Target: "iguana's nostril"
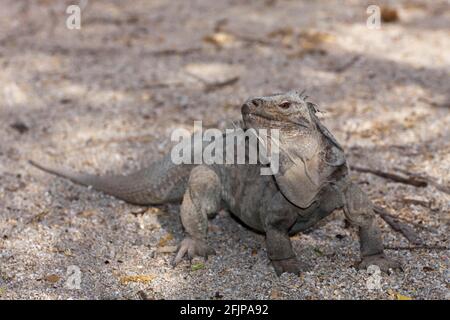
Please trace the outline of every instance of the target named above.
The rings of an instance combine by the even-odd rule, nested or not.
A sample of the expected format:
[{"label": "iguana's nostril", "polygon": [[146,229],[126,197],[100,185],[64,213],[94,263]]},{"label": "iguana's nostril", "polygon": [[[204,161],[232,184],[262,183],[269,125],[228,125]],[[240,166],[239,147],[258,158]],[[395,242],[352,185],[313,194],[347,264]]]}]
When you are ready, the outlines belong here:
[{"label": "iguana's nostril", "polygon": [[258,99],[252,99],[251,102],[255,107],[260,107],[262,104],[262,100],[257,98]]}]

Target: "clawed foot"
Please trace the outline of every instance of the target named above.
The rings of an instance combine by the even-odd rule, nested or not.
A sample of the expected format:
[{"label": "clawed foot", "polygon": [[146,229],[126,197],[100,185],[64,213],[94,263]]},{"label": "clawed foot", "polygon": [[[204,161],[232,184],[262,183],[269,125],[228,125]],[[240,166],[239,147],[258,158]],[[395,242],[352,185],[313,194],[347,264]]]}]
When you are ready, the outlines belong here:
[{"label": "clawed foot", "polygon": [[371,265],[375,265],[379,267],[381,271],[388,273],[390,269],[395,270],[402,270],[402,267],[400,262],[391,259],[386,257],[384,254],[379,254],[377,255],[367,256],[363,258],[363,260],[359,263],[358,268],[361,269],[366,269]]},{"label": "clawed foot", "polygon": [[211,248],[202,240],[194,239],[186,237],[180,244],[178,250],[177,254],[172,263],[173,267],[179,264],[185,255],[187,255],[188,259],[191,260],[196,256],[200,256],[206,259],[210,255],[215,255],[215,250]]},{"label": "clawed foot", "polygon": [[288,258],[290,259],[278,260],[272,260],[272,263],[274,267],[276,273],[279,277],[282,273],[288,272],[287,273],[301,274],[299,273],[309,271],[312,269],[311,266],[305,263],[299,261],[295,258]]}]

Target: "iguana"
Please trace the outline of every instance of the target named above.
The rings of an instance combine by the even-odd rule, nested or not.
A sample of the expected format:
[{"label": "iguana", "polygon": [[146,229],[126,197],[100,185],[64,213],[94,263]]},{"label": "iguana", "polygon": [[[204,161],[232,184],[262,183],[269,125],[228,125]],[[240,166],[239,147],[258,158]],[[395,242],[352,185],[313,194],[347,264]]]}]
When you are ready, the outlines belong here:
[{"label": "iguana", "polygon": [[252,98],[246,101],[241,108],[243,127],[247,129],[279,129],[279,170],[274,175],[261,175],[260,169],[263,164],[174,164],[169,154],[149,167],[130,175],[97,176],[77,173],[69,170],[52,168],[30,161],[33,165],[45,171],[68,179],[75,183],[88,186],[133,204],[144,205],[154,205],[173,202],[181,202],[180,215],[185,232],[185,236],[178,248],[172,264],[177,265],[186,255],[190,260],[195,256],[207,257],[215,252],[207,243],[208,220],[221,209],[227,209],[248,227],[265,234],[268,255],[278,276],[284,272],[299,273],[309,269],[308,263],[297,259],[291,243],[290,236],[308,229],[337,209],[342,208],[348,221],[359,228],[361,262],[359,266],[364,269],[370,265],[378,265],[382,271],[400,268],[400,264],[384,255],[381,233],[376,221],[372,203],[361,189],[351,181],[343,149],[333,136],[317,118],[317,105],[308,101],[303,92],[291,91],[286,93]]}]

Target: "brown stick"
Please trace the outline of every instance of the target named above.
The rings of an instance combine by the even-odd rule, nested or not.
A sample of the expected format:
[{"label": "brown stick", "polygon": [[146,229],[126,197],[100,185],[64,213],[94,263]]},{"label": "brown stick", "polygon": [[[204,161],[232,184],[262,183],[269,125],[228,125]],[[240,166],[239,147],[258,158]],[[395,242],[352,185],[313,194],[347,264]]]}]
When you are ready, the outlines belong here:
[{"label": "brown stick", "polygon": [[354,56],[348,61],[340,66],[336,67],[333,71],[337,73],[341,73],[343,72],[355,64],[360,58],[360,56]]},{"label": "brown stick", "polygon": [[352,170],[360,172],[373,174],[378,176],[384,178],[397,182],[412,185],[418,187],[425,187],[428,185],[428,181],[424,180],[422,177],[414,176],[403,176],[396,174],[383,171],[374,169],[361,167],[357,166],[351,166]]},{"label": "brown stick", "polygon": [[179,49],[167,49],[157,50],[150,52],[151,55],[156,56],[172,56],[177,55],[181,56],[183,55],[187,55],[201,51],[202,49],[198,47],[193,47],[195,48]]},{"label": "brown stick", "polygon": [[450,194],[450,186],[439,184],[434,177],[431,177],[424,174],[411,173],[401,168],[397,168],[395,169],[405,174],[406,174],[410,176],[416,177],[425,181],[429,184],[433,186],[437,189],[445,193]]},{"label": "brown stick", "polygon": [[236,83],[240,78],[236,76],[236,77],[231,78],[224,81],[219,82],[207,83],[204,89],[205,92],[210,92],[219,89],[223,87],[232,85]]},{"label": "brown stick", "polygon": [[226,86],[232,85],[239,81],[240,77],[238,76],[232,77],[228,79],[221,81],[213,82],[209,82],[204,79],[203,78],[189,72],[187,74],[202,83],[203,83],[204,87],[204,92],[208,92],[216,90]]},{"label": "brown stick", "polygon": [[378,206],[374,206],[374,211],[385,221],[390,225],[392,229],[400,233],[410,242],[416,245],[422,244],[421,240],[413,228],[406,224],[401,222],[398,218],[395,217],[389,213],[383,208]]},{"label": "brown stick", "polygon": [[383,178],[391,180],[397,182],[412,185],[418,187],[425,187],[429,185],[433,186],[440,191],[445,193],[450,194],[450,186],[444,185],[438,183],[435,178],[427,176],[423,174],[412,173],[400,168],[395,168],[404,175],[400,175],[375,169],[361,167],[357,166],[351,166],[350,168],[355,171],[373,174]]},{"label": "brown stick", "polygon": [[385,246],[384,249],[389,250],[433,250],[443,251],[446,250],[450,250],[450,247],[440,246],[418,245],[420,246],[412,246],[408,247],[402,246]]},{"label": "brown stick", "polygon": [[[385,214],[389,215],[394,219],[402,221],[403,223],[411,225],[415,227],[416,228],[418,228],[428,232],[433,232],[429,227],[422,224],[416,223],[407,219],[400,217],[395,216],[391,214],[387,213],[387,212],[384,208],[384,210]],[[383,210],[383,208],[378,208],[382,210]]]}]

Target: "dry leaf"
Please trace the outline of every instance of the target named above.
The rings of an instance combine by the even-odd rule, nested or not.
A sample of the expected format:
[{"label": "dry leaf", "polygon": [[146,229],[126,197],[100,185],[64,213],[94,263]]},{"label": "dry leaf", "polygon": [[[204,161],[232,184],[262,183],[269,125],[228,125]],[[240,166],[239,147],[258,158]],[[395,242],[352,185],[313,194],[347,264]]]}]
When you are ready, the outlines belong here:
[{"label": "dry leaf", "polygon": [[60,280],[60,276],[59,276],[55,274],[51,274],[53,275],[49,275],[45,277],[44,276],[44,280],[45,280],[51,283],[56,283]]},{"label": "dry leaf", "polygon": [[324,43],[330,43],[335,41],[335,37],[331,34],[330,33],[312,30],[305,30],[300,33],[299,37],[301,41],[306,41],[312,45],[318,45]]},{"label": "dry leaf", "polygon": [[273,289],[270,294],[270,299],[277,300],[275,299],[280,299],[282,297],[282,293],[279,291],[275,289]]},{"label": "dry leaf", "polygon": [[[327,50],[325,46],[326,43],[331,43],[335,41],[335,37],[331,34],[324,32],[312,30],[305,30],[300,32],[296,38],[297,43],[293,41],[294,39],[293,37],[291,43],[282,43],[287,47],[295,48],[299,47],[299,49],[294,52],[289,54],[288,57],[293,58],[300,58],[307,54],[314,54],[323,55],[327,54]],[[288,38],[284,37],[284,41],[287,41]]]},{"label": "dry leaf", "polygon": [[120,282],[122,285],[126,285],[131,282],[142,283],[146,284],[150,282],[156,278],[155,276],[151,275],[133,275],[131,276],[124,276],[120,278]]},{"label": "dry leaf", "polygon": [[402,295],[398,293],[395,295],[395,296],[397,300],[412,300],[412,298],[408,296]]},{"label": "dry leaf", "polygon": [[165,214],[165,212],[159,208],[155,207],[153,207],[149,208],[146,212],[146,213],[151,214],[157,215],[161,215]]},{"label": "dry leaf", "polygon": [[93,210],[84,210],[86,211],[82,211],[77,214],[79,216],[83,217],[88,218],[94,215],[95,215],[95,211]]},{"label": "dry leaf", "polygon": [[159,240],[158,247],[163,247],[167,245],[167,243],[173,239],[173,235],[170,233],[167,234],[167,235],[163,237]]},{"label": "dry leaf", "polygon": [[271,32],[267,35],[270,38],[281,38],[281,42],[284,47],[288,47],[288,48],[293,46],[293,40],[295,35],[294,30],[290,27],[287,27],[283,28],[277,29]]},{"label": "dry leaf", "polygon": [[294,29],[291,27],[282,27],[284,28],[279,28],[272,31],[266,36],[270,37],[281,37],[292,36],[294,33]]},{"label": "dry leaf", "polygon": [[399,17],[396,9],[389,7],[385,6],[381,8],[381,17],[382,21],[387,23],[399,21]]},{"label": "dry leaf", "polygon": [[387,291],[390,296],[396,300],[414,300],[411,297],[403,295],[391,289],[387,289],[389,290]]},{"label": "dry leaf", "polygon": [[205,37],[204,36],[204,41],[208,43],[212,44],[218,47],[223,47],[228,46],[234,43],[235,43],[236,40],[234,36],[228,33],[222,32],[217,32],[213,34]]}]

